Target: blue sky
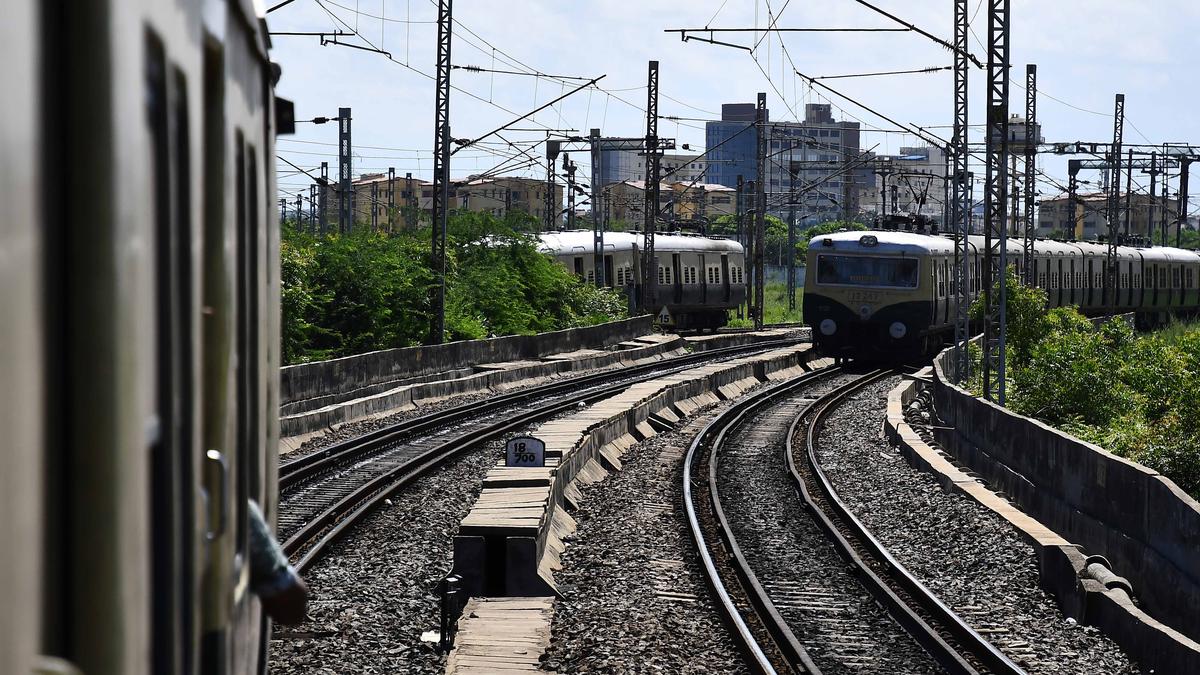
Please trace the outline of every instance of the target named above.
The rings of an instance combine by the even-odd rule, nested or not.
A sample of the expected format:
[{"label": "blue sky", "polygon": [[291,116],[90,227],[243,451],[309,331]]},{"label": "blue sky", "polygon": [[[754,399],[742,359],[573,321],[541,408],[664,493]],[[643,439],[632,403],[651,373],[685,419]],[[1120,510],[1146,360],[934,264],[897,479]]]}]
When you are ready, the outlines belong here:
[{"label": "blue sky", "polygon": [[[524,0],[454,0],[453,64],[573,77],[607,76],[598,84],[516,126],[522,129],[601,129],[606,136],[639,136],[644,134],[646,61],[657,58],[661,65],[660,114],[689,118],[717,118],[721,103],[753,101],[758,91],[767,91],[772,120],[794,119],[808,102],[831,102],[838,118],[861,120],[866,128],[892,126],[841,98],[805,86],[791,69],[818,76],[950,65],[950,52],[916,33],[813,33],[725,35],[731,41],[757,46],[754,53],[679,39],[663,29],[702,27],[765,27],[774,16],[778,27],[896,27],[894,23],[852,0],[803,1],[799,0]],[[1126,93],[1126,143],[1198,142],[1198,75],[1192,45],[1200,25],[1200,4],[1192,0],[1013,0],[1012,9],[1013,112],[1024,111],[1024,64],[1039,65],[1039,116],[1047,141],[1110,141],[1114,93]],[[320,46],[317,37],[275,36],[272,56],[284,69],[277,94],[295,101],[297,118],[336,114],[338,106],[351,106],[354,118],[355,174],[394,167],[428,179],[432,166],[433,73],[436,5],[430,0],[298,0],[268,15],[271,31],[357,31],[337,39],[387,50],[392,57],[338,46]],[[451,104],[452,136],[472,139],[572,89],[574,80],[454,70]],[[938,128],[951,122],[951,74],[942,73],[836,80],[828,83],[900,122]],[[336,126],[300,124],[296,135],[279,142],[280,155],[309,170],[327,160],[336,174]],[[934,34],[951,38],[951,0],[877,0],[876,4]],[[454,177],[490,170],[515,151],[500,144],[458,151],[451,164]],[[660,134],[703,148],[703,121],[660,121]],[[888,153],[920,142],[912,135],[865,132],[863,145]],[[984,71],[971,71],[971,123],[983,123]],[[503,138],[540,156],[544,131],[512,131]],[[280,190],[293,194],[308,184],[307,178],[280,162]],[[1038,161],[1047,174],[1065,183],[1065,158],[1045,156]],[[986,15],[982,0],[972,0],[973,32],[986,41]],[[985,50],[973,37],[971,50],[983,60]],[[545,176],[536,166],[515,174]],[[982,129],[975,128],[972,140],[982,140]],[[1048,181],[1041,192],[1056,191]],[[586,152],[576,159],[586,167]]]}]

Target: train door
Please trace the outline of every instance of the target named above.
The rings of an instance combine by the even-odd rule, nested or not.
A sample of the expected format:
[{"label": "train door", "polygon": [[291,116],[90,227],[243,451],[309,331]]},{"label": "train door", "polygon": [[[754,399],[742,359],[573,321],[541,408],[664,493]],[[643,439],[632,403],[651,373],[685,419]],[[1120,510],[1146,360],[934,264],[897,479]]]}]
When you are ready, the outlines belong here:
[{"label": "train door", "polygon": [[1067,295],[1067,303],[1071,305],[1075,305],[1075,286],[1079,286],[1079,283],[1076,283],[1075,274],[1075,256],[1070,256],[1067,260],[1067,278],[1069,281]]},{"label": "train door", "polygon": [[1055,306],[1063,306],[1063,299],[1064,263],[1063,259],[1060,255],[1057,259],[1057,270],[1055,276],[1055,284],[1056,288],[1055,293]]},{"label": "train door", "polygon": [[573,270],[575,275],[580,278],[584,278],[585,274],[582,256],[573,256]]},{"label": "train door", "polygon": [[699,300],[701,305],[706,305],[708,302],[708,280],[708,270],[706,266],[706,256],[703,254],[698,254],[698,268],[700,276],[700,295]]},{"label": "train door", "polygon": [[192,590],[196,581],[195,497],[197,490],[198,451],[195,445],[195,354],[193,350],[193,324],[192,211],[188,83],[182,75],[171,68],[162,43],[152,34],[147,41],[146,99],[148,124],[152,143],[150,175],[152,183],[155,269],[154,305],[157,432],[151,444],[149,486],[150,497],[151,577],[151,656],[155,672],[193,673],[195,612]]},{"label": "train door", "polygon": [[948,323],[950,315],[950,296],[953,294],[948,291],[952,282],[950,263],[949,258],[942,259],[942,272],[944,281],[943,286],[944,290],[943,311],[942,323]]},{"label": "train door", "polygon": [[614,271],[613,254],[606,254],[604,257],[604,273],[605,285],[610,288],[614,287],[615,282],[614,275]]},{"label": "train door", "polygon": [[1087,260],[1087,293],[1086,295],[1088,308],[1089,307],[1093,306],[1095,299],[1095,288],[1094,265],[1094,261],[1093,256],[1089,256]]},{"label": "train door", "polygon": [[683,293],[680,260],[680,253],[672,253],[671,259],[672,279],[672,296],[674,304],[681,304],[683,300],[682,293]]},{"label": "train door", "polygon": [[722,254],[720,270],[722,290],[721,295],[724,303],[728,304],[731,300],[730,276],[729,261],[728,254]]}]

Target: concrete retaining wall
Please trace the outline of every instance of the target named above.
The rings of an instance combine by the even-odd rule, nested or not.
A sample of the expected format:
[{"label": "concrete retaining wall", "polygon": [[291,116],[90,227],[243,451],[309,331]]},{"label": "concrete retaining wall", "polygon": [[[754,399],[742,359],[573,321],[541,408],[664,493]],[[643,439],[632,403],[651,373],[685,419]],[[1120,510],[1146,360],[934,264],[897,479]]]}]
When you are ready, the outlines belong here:
[{"label": "concrete retaining wall", "polygon": [[1131,600],[1126,587],[1103,565],[1099,567],[1076,545],[1066,540],[954,465],[947,457],[924,441],[921,435],[905,421],[904,411],[925,386],[911,381],[903,383],[889,393],[885,429],[890,440],[912,465],[931,474],[945,490],[962,493],[1006,520],[1033,546],[1038,563],[1040,586],[1055,598],[1065,613],[1084,624],[1097,626],[1131,655],[1146,672],[1200,672],[1200,644],[1145,613]]},{"label": "concrete retaining wall", "polygon": [[1165,477],[1030,418],[1026,418],[974,396],[951,383],[945,374],[953,367],[951,350],[946,350],[934,362],[932,390],[936,413],[951,429],[935,429],[936,440],[962,462],[985,477],[987,481],[1047,527],[1092,553],[1106,556],[1116,573],[1129,579],[1141,609],[1193,639],[1200,637],[1200,505]]},{"label": "concrete retaining wall", "polygon": [[397,387],[405,379],[426,374],[453,371],[481,364],[536,358],[555,352],[607,347],[651,332],[653,317],[639,316],[620,321],[535,335],[508,336],[482,340],[461,341],[438,345],[383,350],[354,356],[281,368],[281,400],[284,406],[309,399],[342,395],[376,385],[388,383]]}]

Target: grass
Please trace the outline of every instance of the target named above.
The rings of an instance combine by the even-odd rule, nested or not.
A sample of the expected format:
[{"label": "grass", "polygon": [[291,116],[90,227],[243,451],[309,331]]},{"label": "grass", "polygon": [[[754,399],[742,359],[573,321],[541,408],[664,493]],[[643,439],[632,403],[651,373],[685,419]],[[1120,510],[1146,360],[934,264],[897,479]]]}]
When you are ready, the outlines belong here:
[{"label": "grass", "polygon": [[1200,329],[1200,321],[1194,320],[1182,321],[1173,317],[1165,327],[1153,332],[1154,335],[1170,343],[1175,343],[1179,342],[1181,337],[1190,332]]},{"label": "grass", "polygon": [[[764,290],[764,324],[799,323],[803,321],[802,308],[803,288],[798,286],[796,296],[796,309],[789,311],[786,295],[786,283],[770,283]],[[753,322],[746,318],[738,319],[735,312],[734,317],[729,321],[728,327],[740,328],[753,327]],[[745,317],[745,310],[741,312]]]}]

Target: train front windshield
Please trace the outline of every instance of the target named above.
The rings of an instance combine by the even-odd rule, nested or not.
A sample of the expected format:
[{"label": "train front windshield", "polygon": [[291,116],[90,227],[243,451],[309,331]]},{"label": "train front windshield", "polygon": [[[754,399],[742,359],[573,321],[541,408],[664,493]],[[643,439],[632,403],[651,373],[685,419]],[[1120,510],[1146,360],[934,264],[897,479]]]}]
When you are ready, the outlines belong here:
[{"label": "train front windshield", "polygon": [[822,254],[817,257],[817,284],[829,285],[876,286],[902,288],[916,288],[918,284],[918,261],[914,258],[850,256]]}]

